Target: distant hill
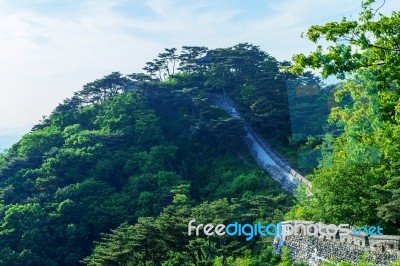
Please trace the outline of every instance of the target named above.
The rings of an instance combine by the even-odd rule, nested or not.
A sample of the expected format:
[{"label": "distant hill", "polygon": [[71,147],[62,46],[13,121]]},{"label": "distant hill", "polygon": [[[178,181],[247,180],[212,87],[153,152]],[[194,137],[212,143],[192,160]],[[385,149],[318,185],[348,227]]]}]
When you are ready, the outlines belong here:
[{"label": "distant hill", "polygon": [[15,143],[26,133],[30,130],[30,127],[20,127],[16,128],[0,128],[0,152],[3,152],[4,150],[9,148]]}]

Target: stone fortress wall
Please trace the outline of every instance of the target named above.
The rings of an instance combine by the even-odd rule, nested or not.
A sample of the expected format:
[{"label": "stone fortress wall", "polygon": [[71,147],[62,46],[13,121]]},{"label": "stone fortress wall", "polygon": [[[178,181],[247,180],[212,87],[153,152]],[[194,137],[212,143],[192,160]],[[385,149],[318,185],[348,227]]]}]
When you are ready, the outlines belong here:
[{"label": "stone fortress wall", "polygon": [[[273,149],[248,123],[244,122],[244,129],[246,133],[245,140],[250,150],[258,165],[271,175],[271,177],[279,183],[286,190],[293,193],[300,183],[310,186],[311,184],[308,180],[290,166],[290,164],[276,152]],[[231,100],[227,97],[222,95],[209,93],[208,97],[211,103],[223,108],[232,118],[242,119],[242,118]]]},{"label": "stone fortress wall", "polygon": [[[337,262],[344,261],[349,261],[353,263],[357,263],[366,251],[368,255],[367,261],[374,262],[374,265],[389,265],[400,258],[400,236],[386,235],[367,236],[363,233],[359,234],[351,232],[347,235],[340,231],[334,236],[327,236],[319,233],[314,236],[305,236],[304,232],[300,227],[293,235],[287,236],[277,236],[274,240],[274,250],[280,254],[283,246],[287,247],[290,251],[292,260],[298,262],[302,261],[307,263],[307,265],[314,266],[320,265],[325,261],[332,259]],[[308,225],[315,224],[321,227],[326,227],[327,225],[310,221],[284,221],[282,225],[288,224],[293,226],[297,223]]]}]

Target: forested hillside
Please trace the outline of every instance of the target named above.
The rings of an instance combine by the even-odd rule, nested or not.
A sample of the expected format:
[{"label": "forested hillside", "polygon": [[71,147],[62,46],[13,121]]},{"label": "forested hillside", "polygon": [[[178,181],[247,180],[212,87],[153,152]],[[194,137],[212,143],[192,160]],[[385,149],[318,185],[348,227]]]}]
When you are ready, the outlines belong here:
[{"label": "forested hillside", "polygon": [[212,238],[187,236],[187,224],[190,219],[206,222],[254,222],[258,221],[279,222],[291,204],[291,196],[282,191],[279,185],[257,167],[243,141],[243,121],[231,118],[220,108],[209,103],[207,93],[225,94],[235,100],[248,121],[269,137],[288,136],[290,127],[287,103],[286,80],[293,75],[279,72],[280,63],[257,47],[249,44],[240,44],[230,48],[210,50],[204,47],[184,47],[178,55],[175,49],[168,49],[145,67],[147,73],[124,75],[116,72],[90,83],[61,104],[0,158],[1,194],[0,261],[2,265],[77,265],[81,260],[90,265],[113,265],[129,262],[133,265],[150,263],[170,265],[185,264],[206,265],[214,261],[231,262],[236,258],[257,260],[266,262],[277,260],[270,252],[271,237],[247,242],[244,237]]},{"label": "forested hillside", "polygon": [[[152,61],[144,64],[143,73],[122,74],[114,72],[87,84],[59,105],[16,144],[0,156],[0,265],[285,265],[292,265],[286,251],[281,258],[272,252],[272,238],[256,236],[249,242],[245,236],[188,236],[188,222],[193,219],[198,223],[275,223],[287,219],[313,220],[326,223],[383,226],[386,234],[398,234],[400,226],[400,145],[400,94],[399,87],[400,15],[396,11],[390,16],[379,15],[370,5],[375,1],[365,1],[360,18],[311,27],[306,36],[315,43],[324,38],[331,44],[326,50],[320,46],[310,55],[295,55],[292,62],[280,62],[257,46],[245,43],[226,48],[211,49],[201,46],[185,46],[181,48],[167,48]],[[310,191],[300,188],[294,196],[287,193],[256,165],[244,141],[243,123],[248,123],[313,183]],[[233,100],[244,119],[232,118],[221,108],[212,104],[209,98],[210,93],[222,95]],[[340,78],[337,84],[325,85],[322,79],[332,75]]]}]

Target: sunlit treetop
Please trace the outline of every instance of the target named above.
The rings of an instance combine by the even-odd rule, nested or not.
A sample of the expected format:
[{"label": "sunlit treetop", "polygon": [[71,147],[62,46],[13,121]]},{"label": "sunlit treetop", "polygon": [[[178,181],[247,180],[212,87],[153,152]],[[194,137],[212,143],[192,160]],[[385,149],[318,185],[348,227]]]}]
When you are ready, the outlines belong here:
[{"label": "sunlit treetop", "polygon": [[307,68],[316,69],[320,70],[324,78],[330,75],[335,75],[340,78],[344,78],[348,74],[360,69],[369,69],[377,71],[377,78],[380,89],[390,88],[393,83],[399,85],[398,79],[400,71],[400,15],[398,11],[393,11],[390,16],[384,15],[378,11],[384,4],[379,7],[375,7],[375,0],[370,0],[362,2],[362,10],[359,17],[353,21],[345,17],[339,22],[330,22],[323,25],[315,25],[310,27],[306,34],[307,38],[313,42],[318,44],[320,40],[325,40],[330,44],[325,48],[321,45],[317,46],[316,50],[307,55],[301,54],[297,54],[293,56],[293,65],[291,68],[291,72],[298,74],[303,72]]}]

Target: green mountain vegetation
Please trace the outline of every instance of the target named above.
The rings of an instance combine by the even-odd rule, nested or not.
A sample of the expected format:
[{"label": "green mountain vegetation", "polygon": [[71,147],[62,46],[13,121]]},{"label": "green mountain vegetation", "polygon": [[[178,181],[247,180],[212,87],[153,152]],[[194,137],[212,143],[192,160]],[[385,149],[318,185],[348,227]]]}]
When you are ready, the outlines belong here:
[{"label": "green mountain vegetation", "polygon": [[[307,35],[314,42],[324,37],[333,43],[327,50],[320,48],[310,55],[295,55],[293,63],[281,62],[252,44],[244,43],[227,48],[211,49],[195,46],[185,46],[179,51],[170,47],[144,66],[145,72],[126,75],[115,72],[89,83],[58,106],[17,143],[0,156],[0,265],[150,265],[293,265],[285,252],[281,258],[272,252],[272,237],[257,237],[247,242],[244,236],[188,236],[188,222],[194,218],[199,223],[275,223],[290,218],[357,225],[381,225],[386,233],[399,233],[400,224],[399,113],[400,99],[399,88],[400,15],[396,11],[389,17],[377,14],[371,7],[372,1],[366,1],[359,20],[346,20],[311,27]],[[278,150],[312,180],[311,194],[301,189],[295,198],[258,168],[244,142],[243,121],[250,124]],[[224,95],[234,101],[244,120],[232,118],[208,99],[209,93]],[[318,76],[307,71],[309,67],[322,70],[322,76],[336,75],[345,79],[336,85],[325,86]]]},{"label": "green mountain vegetation", "polygon": [[249,44],[240,44],[230,48],[210,50],[204,47],[184,47],[178,56],[173,49],[168,49],[152,62],[146,64],[146,73],[126,75],[115,72],[88,84],[65,101],[0,158],[1,196],[0,259],[1,265],[78,265],[81,260],[89,265],[117,265],[121,264],[208,265],[219,261],[225,264],[238,259],[249,259],[250,253],[258,261],[277,261],[276,256],[264,249],[271,245],[272,238],[248,242],[243,237],[231,238],[187,236],[187,223],[194,218],[200,222],[279,222],[292,204],[292,197],[281,189],[279,185],[256,166],[243,140],[243,121],[231,118],[220,108],[209,103],[206,93],[216,93],[228,95],[237,101],[248,120],[269,136],[288,135],[290,130],[285,81],[293,75],[279,72],[280,63],[257,47]]}]

